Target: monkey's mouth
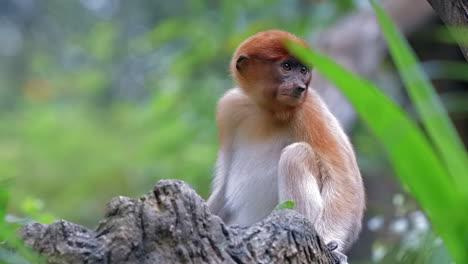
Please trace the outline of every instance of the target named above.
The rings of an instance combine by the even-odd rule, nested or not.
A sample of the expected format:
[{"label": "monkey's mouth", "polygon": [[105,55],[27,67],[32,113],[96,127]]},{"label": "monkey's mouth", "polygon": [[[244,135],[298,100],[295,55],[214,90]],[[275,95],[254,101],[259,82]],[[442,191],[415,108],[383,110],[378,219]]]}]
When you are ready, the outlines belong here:
[{"label": "monkey's mouth", "polygon": [[295,106],[299,104],[302,100],[303,97],[302,94],[286,93],[282,93],[278,98],[279,102],[280,102],[283,104],[291,106]]},{"label": "monkey's mouth", "polygon": [[284,93],[279,95],[286,97],[291,97],[297,99],[301,98],[303,93],[297,93],[291,92],[293,93]]}]

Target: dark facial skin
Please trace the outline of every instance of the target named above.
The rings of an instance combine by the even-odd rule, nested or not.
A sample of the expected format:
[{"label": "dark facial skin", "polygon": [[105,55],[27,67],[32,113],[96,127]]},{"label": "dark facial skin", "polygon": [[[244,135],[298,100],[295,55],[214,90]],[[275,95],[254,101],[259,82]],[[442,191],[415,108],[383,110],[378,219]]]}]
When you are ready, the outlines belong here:
[{"label": "dark facial skin", "polygon": [[305,98],[307,91],[311,78],[311,73],[309,68],[301,63],[295,58],[289,57],[282,59],[275,63],[275,66],[277,70],[278,82],[279,82],[277,91],[276,98],[279,102],[287,105],[294,106],[300,104]]},{"label": "dark facial skin", "polygon": [[242,53],[237,59],[236,64],[236,68],[239,74],[243,78],[244,90],[262,106],[271,109],[278,109],[282,107],[295,107],[301,104],[305,99],[307,95],[307,91],[311,78],[311,73],[309,68],[301,63],[296,59],[292,57],[287,57],[277,60],[269,60],[259,59]]}]

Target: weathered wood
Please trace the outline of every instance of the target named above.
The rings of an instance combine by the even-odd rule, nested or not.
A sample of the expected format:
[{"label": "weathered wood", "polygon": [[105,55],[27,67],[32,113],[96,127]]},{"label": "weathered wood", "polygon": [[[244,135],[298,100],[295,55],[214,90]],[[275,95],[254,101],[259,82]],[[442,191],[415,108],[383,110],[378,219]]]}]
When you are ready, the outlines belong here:
[{"label": "weathered wood", "polygon": [[337,262],[337,260],[320,240],[311,223],[301,215],[292,210],[285,209],[273,212],[267,219],[248,228],[229,227],[224,224],[221,219],[208,211],[204,200],[184,182],[177,180],[161,180],[150,193],[138,199],[132,199],[120,196],[112,199],[108,204],[106,215],[95,230],[90,229],[62,220],[49,224],[33,223],[25,225],[19,233],[29,246],[46,257],[49,263],[317,263],[324,264]]},{"label": "weathered wood", "polygon": [[435,11],[444,22],[447,25],[453,27],[451,30],[454,37],[459,43],[460,48],[466,60],[468,60],[468,47],[466,42],[468,38],[467,36],[459,36],[460,32],[456,31],[456,27],[466,29],[460,33],[462,34],[466,34],[468,27],[468,0],[427,0],[431,5]]}]

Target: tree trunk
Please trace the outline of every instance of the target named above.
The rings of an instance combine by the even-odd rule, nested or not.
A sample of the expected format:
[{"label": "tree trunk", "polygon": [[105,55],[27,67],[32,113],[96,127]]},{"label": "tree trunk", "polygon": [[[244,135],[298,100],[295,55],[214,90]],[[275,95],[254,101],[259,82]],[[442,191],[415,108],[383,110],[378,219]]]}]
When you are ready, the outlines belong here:
[{"label": "tree trunk", "polygon": [[267,219],[248,228],[243,228],[236,226],[226,226],[221,219],[208,211],[204,200],[184,182],[177,180],[161,180],[150,193],[138,199],[132,199],[120,196],[112,199],[108,204],[105,218],[101,220],[97,228],[93,230],[62,220],[47,225],[35,222],[23,226],[19,231],[26,244],[46,257],[49,263],[322,263],[337,263],[337,260],[321,241],[310,222],[295,211],[286,209],[273,211]]},{"label": "tree trunk", "polygon": [[[468,0],[427,0],[431,5],[435,11],[444,22],[445,24],[455,28],[451,28],[452,33],[457,41],[458,41],[463,54],[466,60],[468,60],[468,37],[466,36],[468,27]],[[465,29],[458,32],[457,28]],[[466,35],[461,37],[460,33]]]}]

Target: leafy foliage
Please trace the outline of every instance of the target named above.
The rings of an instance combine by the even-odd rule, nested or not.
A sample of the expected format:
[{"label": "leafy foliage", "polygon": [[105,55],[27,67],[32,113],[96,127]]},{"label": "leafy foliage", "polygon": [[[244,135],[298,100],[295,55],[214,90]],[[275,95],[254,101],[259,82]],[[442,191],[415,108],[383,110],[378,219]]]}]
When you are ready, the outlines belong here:
[{"label": "leafy foliage", "polygon": [[294,209],[295,203],[295,202],[291,200],[287,200],[277,205],[274,210],[289,209]]}]

